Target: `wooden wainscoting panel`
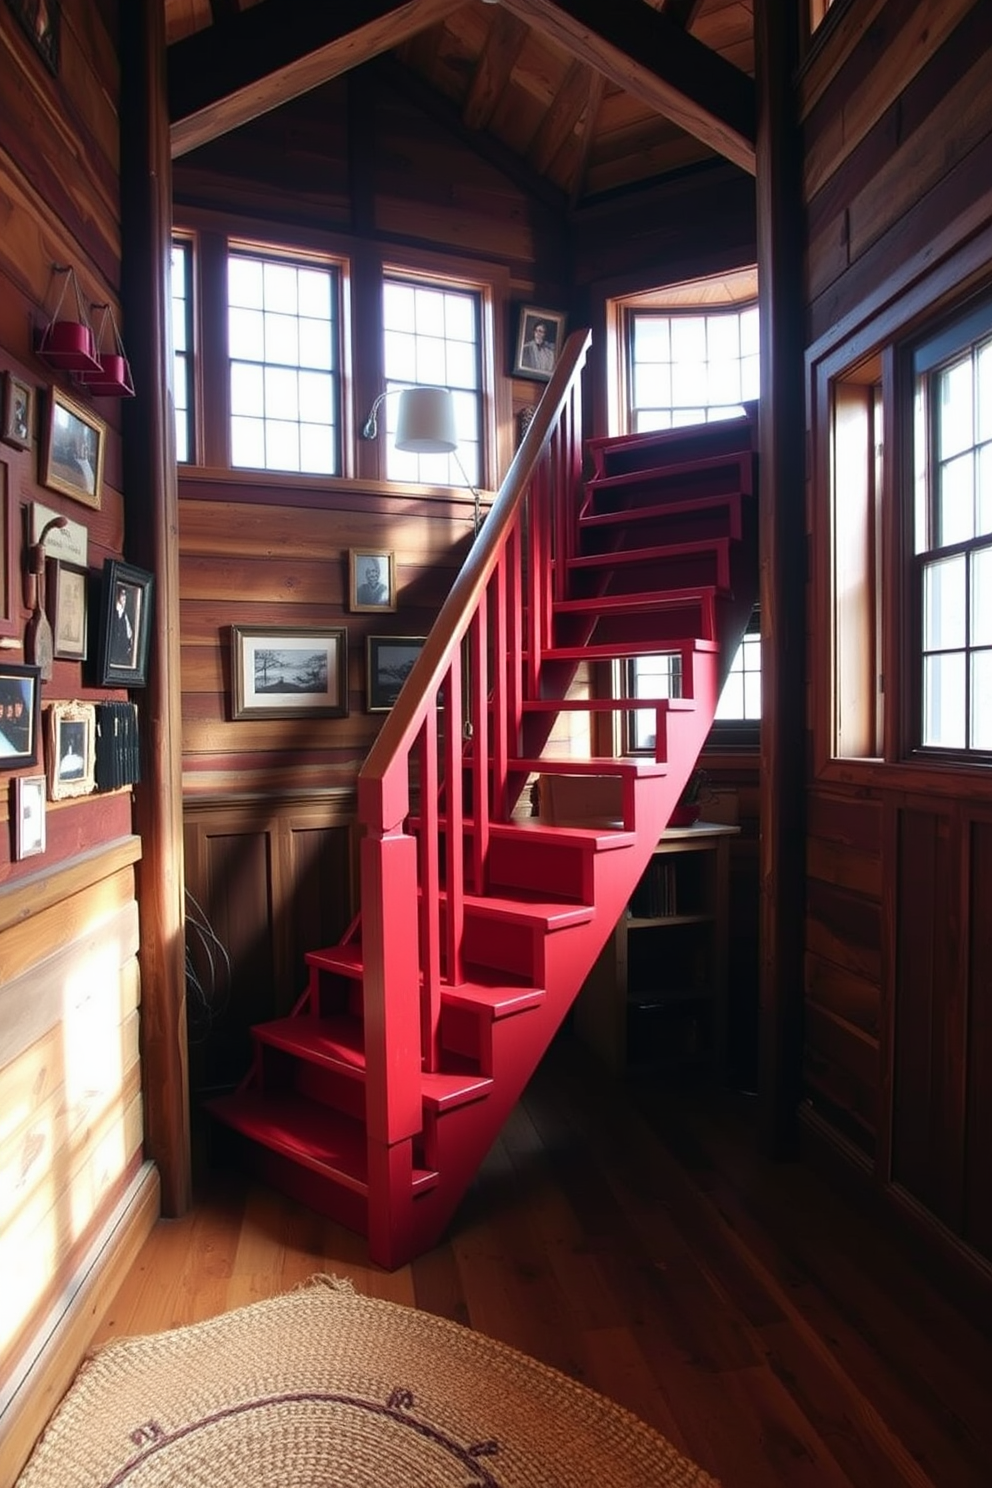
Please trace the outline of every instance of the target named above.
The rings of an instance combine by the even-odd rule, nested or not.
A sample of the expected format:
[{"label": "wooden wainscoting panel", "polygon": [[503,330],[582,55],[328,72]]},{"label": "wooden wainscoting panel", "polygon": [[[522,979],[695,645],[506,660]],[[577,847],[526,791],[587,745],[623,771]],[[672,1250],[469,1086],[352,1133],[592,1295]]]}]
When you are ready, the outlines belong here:
[{"label": "wooden wainscoting panel", "polygon": [[966,1240],[992,1262],[992,1183],[988,1180],[992,1165],[992,914],[992,821],[971,821],[969,849],[970,879],[967,1088],[964,1215]]},{"label": "wooden wainscoting panel", "polygon": [[963,1192],[964,1102],[966,1059],[966,1019],[959,837],[952,810],[903,809],[899,815],[897,879],[892,1150],[891,1175],[953,1231],[961,1233]]},{"label": "wooden wainscoting panel", "polygon": [[[185,820],[187,891],[187,942],[196,979],[187,992],[190,1035],[191,1086],[195,1096],[238,1082],[249,1066],[251,1024],[285,1014],[302,993],[306,980],[305,951],[336,942],[352,917],[354,901],[354,792],[325,790],[312,794],[254,800],[187,802]],[[326,783],[329,770],[323,765],[319,772]]]}]

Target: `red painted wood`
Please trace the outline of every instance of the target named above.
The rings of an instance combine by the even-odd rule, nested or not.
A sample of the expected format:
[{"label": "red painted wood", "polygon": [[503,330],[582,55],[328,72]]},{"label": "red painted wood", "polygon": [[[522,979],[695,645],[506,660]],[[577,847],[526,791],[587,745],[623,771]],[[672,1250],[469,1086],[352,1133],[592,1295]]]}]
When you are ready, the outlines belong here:
[{"label": "red painted wood", "polygon": [[[754,522],[742,521],[741,497],[712,489],[731,469],[741,490],[750,483],[750,424],[708,426],[598,445],[601,486],[644,504],[632,520],[593,521],[597,544],[608,525],[613,552],[588,553],[579,520],[583,511],[577,354],[549,390],[554,416],[542,405],[415,670],[359,781],[359,814],[363,824],[361,917],[339,946],[310,953],[311,983],[293,1018],[256,1030],[260,1056],[240,1100],[217,1108],[226,1120],[274,1153],[272,1174],[322,1209],[367,1232],[371,1259],[394,1267],[435,1243],[569,1008],[650,857],[699,755],[717,704],[722,633],[752,601],[758,578],[738,563],[733,603],[720,597]],[[636,701],[657,711],[656,759],[544,759],[542,751],[557,711],[629,709],[631,700],[565,698],[579,661],[663,651],[679,652],[683,663],[683,698]],[[569,780],[579,825],[513,818],[516,795],[533,774]],[[614,592],[621,571],[667,573],[672,586]],[[683,578],[702,552],[718,567],[708,583]],[[690,490],[681,494],[664,452],[685,471]],[[410,816],[411,779],[418,783],[419,813]]]}]

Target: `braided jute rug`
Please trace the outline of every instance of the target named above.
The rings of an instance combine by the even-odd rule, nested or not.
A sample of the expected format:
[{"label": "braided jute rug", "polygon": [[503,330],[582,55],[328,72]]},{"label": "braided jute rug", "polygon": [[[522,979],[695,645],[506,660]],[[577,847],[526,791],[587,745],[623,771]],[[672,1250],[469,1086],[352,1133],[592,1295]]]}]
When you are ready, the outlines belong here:
[{"label": "braided jute rug", "polygon": [[467,1327],[415,1309],[358,1295],[348,1281],[316,1276],[302,1288],[186,1328],[109,1343],[83,1364],[18,1481],[17,1488],[404,1488],[719,1488],[716,1481],[635,1416],[561,1373]]}]

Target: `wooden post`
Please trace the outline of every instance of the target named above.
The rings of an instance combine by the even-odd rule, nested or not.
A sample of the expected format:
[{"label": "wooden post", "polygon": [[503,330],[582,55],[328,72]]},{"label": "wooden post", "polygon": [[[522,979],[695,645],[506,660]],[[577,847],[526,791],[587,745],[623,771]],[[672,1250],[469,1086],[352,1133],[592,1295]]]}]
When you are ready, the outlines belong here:
[{"label": "wooden post", "polygon": [[130,0],[120,7],[122,279],[123,332],[137,395],[124,408],[125,549],[129,560],[155,574],[148,686],[138,696],[142,780],[135,790],[135,826],[143,845],[138,877],[142,995],[141,1011],[145,1144],[160,1173],[163,1211],[172,1217],[182,1214],[192,1202],[186,1026],[181,774],[178,531],[178,507],[171,344],[171,163],[166,88],[164,16],[160,0]]},{"label": "wooden post", "polygon": [[798,58],[798,5],[755,0],[755,42],[758,107],[756,184],[759,302],[761,322],[761,392],[759,422],[759,485],[762,655],[761,806],[760,865],[761,901],[759,1110],[762,1144],[769,1153],[784,1156],[795,1149],[795,1113],[802,1093],[803,954],[805,914],[805,828],[804,795],[806,763],[805,612],[806,551],[804,430],[805,426],[802,156],[793,80]]}]

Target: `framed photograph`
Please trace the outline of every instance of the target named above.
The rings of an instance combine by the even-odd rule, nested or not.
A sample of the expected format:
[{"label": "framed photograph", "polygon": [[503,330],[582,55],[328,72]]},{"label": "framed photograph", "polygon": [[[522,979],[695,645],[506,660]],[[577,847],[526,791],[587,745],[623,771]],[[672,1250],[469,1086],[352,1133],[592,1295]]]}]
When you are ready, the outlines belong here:
[{"label": "framed photograph", "polygon": [[57,702],[47,707],[46,768],[49,798],[57,800],[90,794],[94,789],[95,753],[95,705],[91,703]]},{"label": "framed photograph", "polygon": [[347,632],[341,627],[265,628],[232,626],[232,719],[344,717],[348,715]]},{"label": "framed photograph", "polygon": [[85,661],[87,653],[87,570],[79,565],[55,558],[46,558],[46,607],[53,638],[53,655],[57,658]]},{"label": "framed photograph", "polygon": [[14,859],[19,860],[44,853],[46,846],[46,779],[44,775],[16,776],[13,781],[14,793],[14,806],[12,814],[14,827]]},{"label": "framed photograph", "polygon": [[512,375],[546,382],[550,379],[564,337],[565,313],[525,305],[520,308]]},{"label": "framed photograph", "polygon": [[103,472],[106,438],[106,425],[93,412],[53,386],[48,399],[48,416],[44,435],[40,479],[42,484],[97,510],[101,507]]},{"label": "framed photograph", "polygon": [[97,679],[102,686],[142,687],[146,685],[150,630],[153,574],[116,559],[105,559],[103,569]]},{"label": "framed photograph", "polygon": [[395,703],[401,688],[425,643],[427,637],[368,636],[367,641],[367,712],[388,712]]},{"label": "framed photograph", "polygon": [[354,612],[387,612],[396,610],[395,563],[394,554],[390,552],[351,549],[349,555],[349,609]]},{"label": "framed photograph", "polygon": [[22,628],[22,583],[18,501],[14,494],[14,484],[10,478],[7,462],[0,460],[0,636],[20,636]]},{"label": "framed photograph", "polygon": [[59,69],[61,0],[7,0],[8,6],[12,10],[40,56],[51,73],[57,77]]},{"label": "framed photograph", "polygon": [[40,667],[0,662],[0,768],[12,768],[36,764],[38,760],[38,738],[40,722]]},{"label": "framed photograph", "polygon": [[35,424],[35,389],[9,372],[4,375],[2,406],[0,413],[0,439],[15,448],[25,450],[31,446]]}]

